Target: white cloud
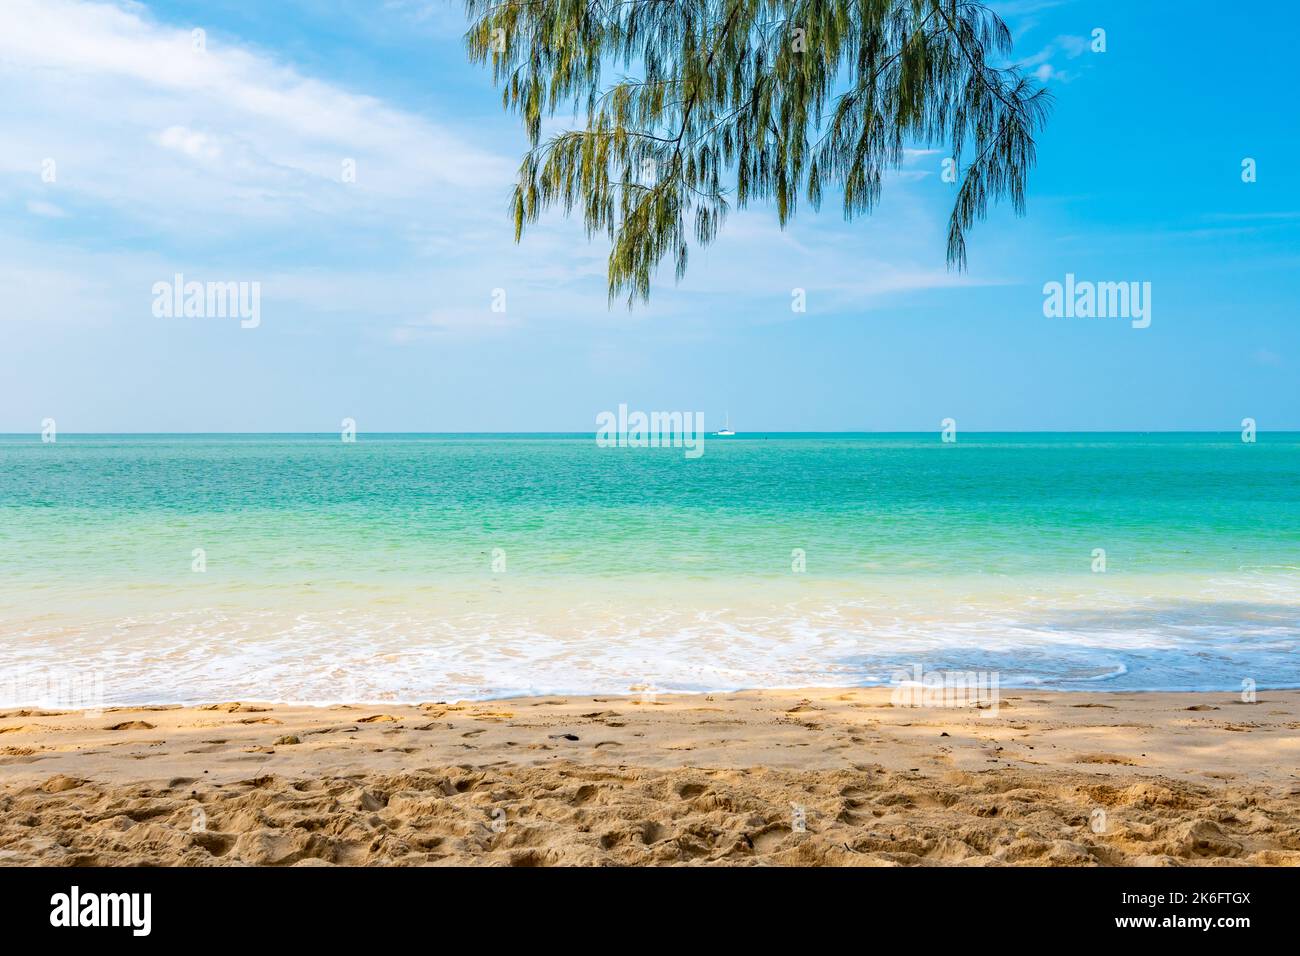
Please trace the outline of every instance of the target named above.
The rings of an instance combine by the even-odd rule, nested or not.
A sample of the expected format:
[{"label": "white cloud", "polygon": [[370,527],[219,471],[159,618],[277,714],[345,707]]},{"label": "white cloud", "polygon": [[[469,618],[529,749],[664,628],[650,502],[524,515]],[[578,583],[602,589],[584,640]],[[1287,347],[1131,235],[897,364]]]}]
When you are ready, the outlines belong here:
[{"label": "white cloud", "polygon": [[1072,35],[1059,35],[1033,55],[1018,61],[1020,66],[1027,69],[1033,68],[1033,74],[1042,84],[1050,81],[1068,82],[1076,78],[1077,73],[1056,67],[1051,61],[1059,55],[1071,60],[1077,59],[1090,49],[1090,41],[1088,37]]},{"label": "white cloud", "polygon": [[[402,209],[413,200],[440,210],[463,209],[466,216],[476,213],[484,197],[497,194],[512,177],[515,161],[477,146],[464,135],[360,93],[299,73],[294,67],[209,34],[198,50],[190,29],[153,22],[137,7],[69,0],[7,0],[5,29],[0,32],[0,76],[8,89],[23,91],[0,108],[10,144],[0,157],[0,173],[34,175],[45,156],[59,161],[59,186],[161,228],[177,225],[188,234],[227,223],[235,207],[241,219],[299,217],[304,208],[334,215]],[[348,158],[356,164],[356,182],[343,189],[342,164]]]},{"label": "white cloud", "polygon": [[157,137],[159,144],[168,149],[176,150],[194,158],[215,159],[220,157],[220,148],[211,136],[191,130],[183,126],[175,125],[164,130]]},{"label": "white cloud", "polygon": [[49,218],[64,218],[67,214],[63,209],[56,205],[46,201],[35,199],[29,199],[26,203],[27,210],[34,215]]},{"label": "white cloud", "polygon": [[[768,208],[735,213],[709,250],[693,250],[687,279],[677,287],[669,261],[658,273],[653,302],[630,314],[618,303],[608,310],[605,289],[607,240],[587,241],[580,219],[549,213],[515,246],[505,201],[517,167],[517,155],[480,146],[482,135],[450,127],[335,83],[305,75],[291,64],[209,31],[197,49],[190,25],[157,23],[142,6],[65,0],[6,0],[7,30],[0,33],[0,82],[23,94],[0,99],[7,148],[0,150],[0,190],[37,217],[60,218],[79,228],[73,240],[11,242],[6,288],[32,266],[43,277],[40,294],[7,318],[130,323],[147,315],[150,284],[179,272],[202,279],[260,281],[267,330],[317,319],[369,323],[383,341],[412,344],[453,334],[501,333],[521,324],[674,322],[697,327],[717,316],[710,303],[752,299],[786,305],[792,285],[818,290],[818,302],[850,309],[868,308],[883,296],[968,283],[942,267],[944,210],[936,214],[901,189],[887,187],[889,210],[845,228],[831,199],[818,219],[809,208],[783,233]],[[908,149],[889,186],[935,177],[937,149]],[[509,291],[508,319],[487,310],[491,288]],[[42,162],[56,160],[57,179],[42,182]]]}]

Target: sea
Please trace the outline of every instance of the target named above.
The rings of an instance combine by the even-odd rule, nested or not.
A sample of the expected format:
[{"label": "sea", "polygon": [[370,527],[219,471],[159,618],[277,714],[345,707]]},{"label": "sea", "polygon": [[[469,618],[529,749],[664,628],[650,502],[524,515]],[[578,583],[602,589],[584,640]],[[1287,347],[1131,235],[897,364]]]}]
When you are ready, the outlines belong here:
[{"label": "sea", "polygon": [[677,448],[612,447],[585,434],[304,434],[0,436],[0,705],[51,705],[71,686],[95,686],[105,705],[253,700],[305,703],[472,700],[518,695],[722,691],[751,688],[887,685],[924,672],[990,672],[1003,687],[1130,691],[1300,687],[1300,433],[1261,432],[1249,443],[1238,433],[964,433],[950,443],[935,434],[750,434],[706,438],[698,457]]}]

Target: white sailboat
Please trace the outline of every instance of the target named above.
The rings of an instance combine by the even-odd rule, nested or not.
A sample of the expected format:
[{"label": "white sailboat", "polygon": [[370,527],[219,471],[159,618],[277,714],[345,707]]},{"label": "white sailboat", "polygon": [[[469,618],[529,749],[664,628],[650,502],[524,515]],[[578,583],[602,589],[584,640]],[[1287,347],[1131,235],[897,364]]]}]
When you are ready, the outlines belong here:
[{"label": "white sailboat", "polygon": [[729,422],[729,412],[726,413],[725,422],[723,428],[715,432],[715,436],[723,437],[734,436],[735,432],[731,428]]}]

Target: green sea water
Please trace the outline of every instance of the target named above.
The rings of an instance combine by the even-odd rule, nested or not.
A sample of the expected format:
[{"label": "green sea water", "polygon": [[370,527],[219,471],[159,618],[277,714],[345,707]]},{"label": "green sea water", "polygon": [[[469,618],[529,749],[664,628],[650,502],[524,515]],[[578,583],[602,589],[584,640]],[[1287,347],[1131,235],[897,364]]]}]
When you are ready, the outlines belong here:
[{"label": "green sea water", "polygon": [[672,448],[604,448],[589,435],[358,435],[249,435],[0,437],[0,667],[25,677],[58,665],[102,672],[113,700],[192,700],[252,696],[319,701],[356,697],[406,699],[530,692],[617,692],[635,684],[690,689],[878,682],[897,666],[996,667],[1005,681],[1075,687],[1171,688],[1300,685],[1300,434],[1264,433],[1250,444],[1236,434],[965,434],[949,445],[933,434],[708,437],[699,459]]}]

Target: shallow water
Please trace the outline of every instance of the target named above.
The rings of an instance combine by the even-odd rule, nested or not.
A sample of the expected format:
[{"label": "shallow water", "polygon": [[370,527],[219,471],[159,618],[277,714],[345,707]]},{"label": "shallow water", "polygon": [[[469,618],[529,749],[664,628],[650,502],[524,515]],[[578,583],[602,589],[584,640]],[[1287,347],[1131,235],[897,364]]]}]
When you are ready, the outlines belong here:
[{"label": "shallow water", "polygon": [[679,449],[600,448],[590,436],[362,436],[353,444],[332,436],[62,436],[52,445],[31,436],[0,436],[0,665],[5,703],[40,703],[36,690],[54,674],[97,675],[108,704],[249,697],[306,702],[475,698],[527,693],[622,693],[649,686],[664,690],[883,683],[912,668],[997,671],[1002,684],[1081,689],[1237,689],[1247,679],[1262,688],[1300,685],[1300,434],[1264,433],[1251,445],[1234,434],[966,435],[946,445],[935,435],[755,436],[706,440],[704,456],[691,460]]}]

